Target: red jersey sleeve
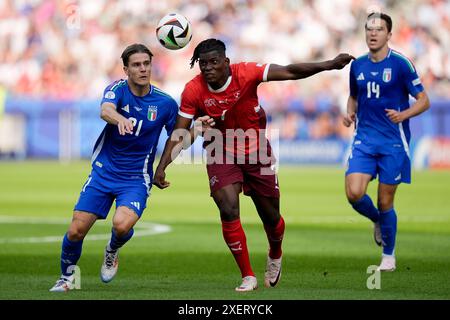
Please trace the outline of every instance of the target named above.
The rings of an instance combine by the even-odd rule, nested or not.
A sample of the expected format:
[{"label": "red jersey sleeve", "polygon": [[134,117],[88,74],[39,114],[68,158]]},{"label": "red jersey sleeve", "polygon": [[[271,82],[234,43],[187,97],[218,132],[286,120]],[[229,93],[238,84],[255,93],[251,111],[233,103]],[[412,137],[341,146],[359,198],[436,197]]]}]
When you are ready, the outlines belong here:
[{"label": "red jersey sleeve", "polygon": [[242,68],[242,72],[240,72],[245,78],[246,81],[250,82],[254,82],[257,84],[267,81],[267,76],[270,65],[271,64],[264,64],[253,62],[243,62],[245,63],[240,63],[240,68]]},{"label": "red jersey sleeve", "polygon": [[194,83],[192,82],[188,82],[190,83],[187,83],[181,95],[181,99],[180,108],[178,114],[183,117],[190,119],[194,118],[197,112],[198,104],[197,100],[198,96],[197,92],[196,92]]}]

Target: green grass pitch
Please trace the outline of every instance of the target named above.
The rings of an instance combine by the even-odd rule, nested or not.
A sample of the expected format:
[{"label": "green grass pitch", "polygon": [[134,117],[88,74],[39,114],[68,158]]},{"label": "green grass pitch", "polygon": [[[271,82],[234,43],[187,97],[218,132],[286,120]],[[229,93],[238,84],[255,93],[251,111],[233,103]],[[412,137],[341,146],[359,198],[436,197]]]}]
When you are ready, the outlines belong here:
[{"label": "green grass pitch", "polygon": [[[281,210],[286,222],[284,249],[283,275],[278,288],[267,289],[262,286],[267,247],[267,242],[262,225],[249,198],[241,196],[241,218],[246,233],[252,265],[261,287],[253,292],[242,294],[234,292],[234,287],[240,283],[240,273],[223,240],[218,212],[209,194],[206,171],[203,165],[174,165],[167,170],[167,177],[172,186],[164,191],[153,187],[142,221],[171,226],[170,232],[133,238],[121,251],[119,273],[110,284],[102,284],[99,272],[106,240],[85,240],[79,265],[81,269],[81,289],[62,294],[47,292],[58,278],[61,240],[70,220],[73,206],[90,170],[89,163],[83,161],[69,164],[54,162],[0,162],[0,299],[215,299],[296,299],[450,299],[450,172],[413,172],[413,184],[400,186],[397,195],[396,209],[398,214],[397,269],[394,273],[381,273],[381,289],[369,290],[366,286],[368,266],[379,263],[381,252],[372,240],[372,224],[352,210],[344,197],[343,168],[281,166],[279,176],[281,191]],[[106,222],[96,224],[89,234],[106,236],[110,231],[111,213]],[[376,185],[372,183],[368,193],[375,199]],[[32,243],[18,243],[23,239],[38,239]],[[51,242],[41,242],[43,236]]]}]

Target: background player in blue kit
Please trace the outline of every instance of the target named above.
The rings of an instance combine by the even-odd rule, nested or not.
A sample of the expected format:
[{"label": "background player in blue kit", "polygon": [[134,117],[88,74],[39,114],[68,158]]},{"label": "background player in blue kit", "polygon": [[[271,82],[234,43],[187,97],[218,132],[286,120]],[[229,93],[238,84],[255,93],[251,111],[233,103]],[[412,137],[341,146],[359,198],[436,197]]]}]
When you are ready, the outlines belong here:
[{"label": "background player in blue kit", "polygon": [[[394,208],[394,197],[399,182],[410,183],[411,179],[409,144],[410,138],[409,119],[420,114],[429,108],[429,100],[413,64],[409,59],[388,47],[388,42],[391,37],[392,21],[387,14],[373,13],[368,16],[366,24],[366,42],[370,52],[352,62],[350,73],[350,94],[347,105],[347,113],[343,121],[347,127],[356,122],[354,139],[346,173],[345,184],[347,198],[354,209],[374,222],[374,235],[376,243],[383,246],[382,259],[378,271],[393,271],[396,267],[394,251],[397,228],[397,217]],[[368,183],[378,175],[379,180],[377,209],[366,192]],[[409,94],[417,100],[410,108],[409,104]]]},{"label": "background player in blue kit", "polygon": [[105,249],[104,261],[101,270],[101,278],[103,282],[110,282],[118,270],[118,250],[133,236],[133,227],[142,215],[152,185],[153,173],[152,167],[159,137],[164,126],[170,136],[174,126],[179,106],[170,96],[150,84],[152,54],[148,48],[141,44],[134,44],[127,47],[122,54],[123,69],[128,78],[114,82],[106,88],[101,103],[101,118],[107,122],[95,145],[92,157],[92,171],[83,187],[78,201],[74,209],[72,221],[62,243],[61,264],[61,277],[49,291],[63,292],[74,288],[70,265],[76,265],[81,255],[83,239],[97,219],[106,218],[114,200],[116,201],[116,209],[113,219],[111,238]]}]

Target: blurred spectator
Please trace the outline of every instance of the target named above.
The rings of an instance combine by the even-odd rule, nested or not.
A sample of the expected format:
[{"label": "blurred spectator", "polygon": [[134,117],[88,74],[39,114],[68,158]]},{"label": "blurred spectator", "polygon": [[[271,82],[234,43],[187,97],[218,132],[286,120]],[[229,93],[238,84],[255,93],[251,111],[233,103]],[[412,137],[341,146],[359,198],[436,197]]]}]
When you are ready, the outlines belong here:
[{"label": "blurred spectator", "polygon": [[[110,81],[124,76],[121,67],[120,54],[124,47],[133,42],[141,42],[149,45],[154,54],[152,81],[175,97],[179,97],[185,83],[199,71],[189,69],[189,60],[197,43],[208,37],[218,37],[225,41],[231,62],[241,60],[286,64],[294,62],[330,59],[340,52],[348,52],[358,57],[365,53],[364,22],[373,1],[341,0],[337,1],[319,0],[169,0],[165,1],[133,0],[100,1],[78,0],[0,0],[0,85],[5,86],[10,93],[37,97],[63,99],[91,98],[96,99]],[[282,128],[281,136],[287,139],[312,138],[348,137],[352,134],[342,126],[339,109],[344,111],[348,90],[348,67],[343,71],[328,72],[302,81],[260,87],[261,100],[269,115],[275,115],[271,128]],[[443,0],[425,0],[397,1],[379,0],[378,6],[393,17],[394,26],[391,46],[414,60],[430,98],[450,98],[450,2]],[[160,18],[170,12],[178,12],[185,15],[192,23],[194,34],[192,42],[187,48],[177,51],[169,51],[159,45],[155,36],[155,27]]]}]

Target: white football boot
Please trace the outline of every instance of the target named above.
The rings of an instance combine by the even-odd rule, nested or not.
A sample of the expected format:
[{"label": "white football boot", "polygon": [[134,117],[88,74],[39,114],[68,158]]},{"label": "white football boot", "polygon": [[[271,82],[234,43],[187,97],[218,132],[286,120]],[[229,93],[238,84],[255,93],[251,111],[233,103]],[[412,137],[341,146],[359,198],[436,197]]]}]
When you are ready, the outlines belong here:
[{"label": "white football boot", "polygon": [[61,276],[61,278],[57,280],[55,285],[48,291],[53,292],[67,292],[70,290],[76,289],[75,288],[75,286],[73,282],[74,281],[74,277],[72,276],[67,276],[69,277],[63,276]]},{"label": "white football boot", "polygon": [[383,253],[381,263],[377,269],[377,271],[391,272],[395,270],[396,268],[396,260],[394,255],[384,255]]},{"label": "white football boot", "polygon": [[104,256],[104,260],[101,269],[101,280],[106,283],[110,282],[115,276],[117,272],[118,268],[118,263],[119,265],[118,258],[119,250],[113,251],[108,251],[108,245],[105,249]]},{"label": "white football boot", "polygon": [[268,256],[267,259],[265,274],[265,278],[264,283],[265,287],[269,288],[271,287],[275,287],[279,281],[281,277],[281,267],[282,257],[281,257],[277,259],[273,259]]},{"label": "white football boot", "polygon": [[257,282],[257,278],[253,276],[247,276],[243,278],[242,279],[242,284],[234,289],[239,292],[244,292],[256,290],[258,287]]}]

